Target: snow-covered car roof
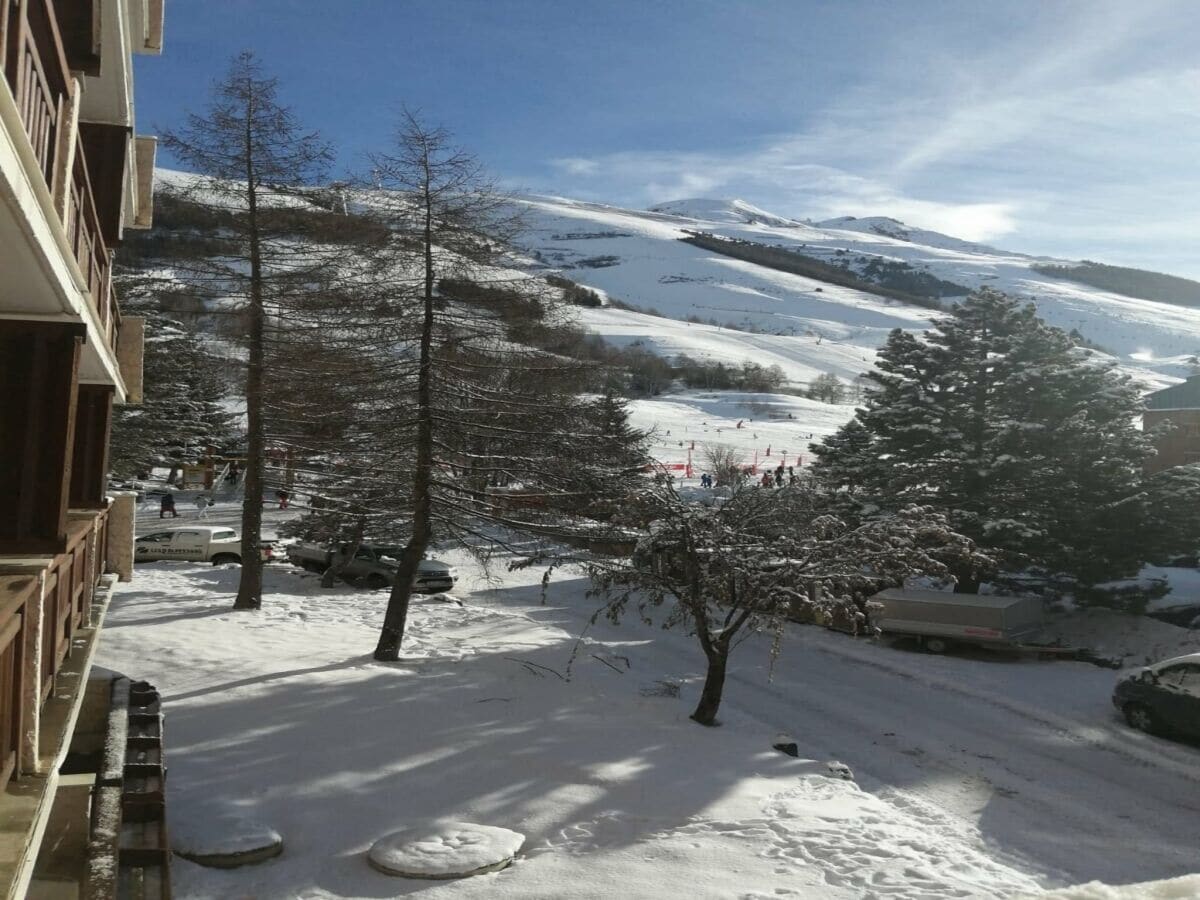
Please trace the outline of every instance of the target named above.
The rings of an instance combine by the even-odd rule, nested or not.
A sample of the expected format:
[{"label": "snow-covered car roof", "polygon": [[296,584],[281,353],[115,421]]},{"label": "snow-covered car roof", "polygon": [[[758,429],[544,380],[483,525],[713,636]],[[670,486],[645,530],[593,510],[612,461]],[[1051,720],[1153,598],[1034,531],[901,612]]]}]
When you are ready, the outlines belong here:
[{"label": "snow-covered car roof", "polygon": [[1197,652],[1167,659],[1155,663],[1148,667],[1155,670],[1182,663],[1192,663],[1200,665],[1200,652]]}]

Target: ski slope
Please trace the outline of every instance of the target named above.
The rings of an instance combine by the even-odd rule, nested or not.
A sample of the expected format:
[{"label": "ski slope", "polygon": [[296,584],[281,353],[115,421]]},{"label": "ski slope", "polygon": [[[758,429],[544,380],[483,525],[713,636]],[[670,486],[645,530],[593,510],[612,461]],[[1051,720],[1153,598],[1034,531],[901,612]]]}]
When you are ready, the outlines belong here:
[{"label": "ski slope", "polygon": [[[689,230],[794,249],[827,262],[872,257],[902,262],[971,289],[988,286],[1032,301],[1050,324],[1075,330],[1110,353],[1151,390],[1174,382],[1187,374],[1186,359],[1200,350],[1200,310],[1127,297],[1037,274],[1032,264],[1064,261],[1009,252],[904,225],[886,217],[832,219],[815,225],[788,219],[735,200],[681,200],[643,212],[547,195],[519,197],[529,225],[521,241],[532,273],[556,271],[615,300],[660,317],[639,318],[615,307],[587,311],[582,318],[588,328],[627,343],[640,340],[665,354],[681,352],[727,361],[749,360],[779,363],[796,381],[808,380],[814,371],[861,372],[892,328],[925,329],[938,313],[863,292],[729,258],[679,241]],[[661,319],[695,320],[687,331]],[[765,332],[739,335],[728,326]]]}]

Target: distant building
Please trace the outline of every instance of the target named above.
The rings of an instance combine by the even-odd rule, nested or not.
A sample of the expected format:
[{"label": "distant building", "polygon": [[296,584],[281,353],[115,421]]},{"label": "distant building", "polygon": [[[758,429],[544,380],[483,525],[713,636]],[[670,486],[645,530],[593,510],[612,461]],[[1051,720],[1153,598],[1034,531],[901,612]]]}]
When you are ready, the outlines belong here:
[{"label": "distant building", "polygon": [[1169,434],[1156,438],[1155,445],[1158,452],[1146,465],[1147,472],[1152,473],[1177,466],[1200,462],[1200,375],[1194,375],[1184,382],[1153,393],[1146,397],[1146,408],[1143,418],[1144,429],[1148,432],[1166,423],[1175,427]]},{"label": "distant building", "polygon": [[152,691],[91,667],[113,583],[132,577],[134,496],[113,497],[106,488],[113,404],[140,403],[142,387],[142,320],[122,317],[112,286],[112,254],[128,229],[150,227],[155,139],[135,134],[132,55],[161,51],[164,0],[2,0],[0,9],[0,897],[126,897],[133,882],[149,885],[140,896],[166,896],[170,889],[162,819],[161,752],[156,749],[157,699]]}]

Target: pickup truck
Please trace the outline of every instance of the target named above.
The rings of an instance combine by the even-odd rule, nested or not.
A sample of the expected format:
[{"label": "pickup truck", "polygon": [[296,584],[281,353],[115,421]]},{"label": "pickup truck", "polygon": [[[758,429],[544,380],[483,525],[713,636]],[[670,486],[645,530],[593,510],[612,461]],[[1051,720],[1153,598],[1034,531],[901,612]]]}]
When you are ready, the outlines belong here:
[{"label": "pickup truck", "polygon": [[[242,559],[241,539],[232,528],[217,526],[194,526],[168,529],[154,532],[137,538],[135,542],[135,562],[177,559],[177,560],[211,562],[215,565],[230,563],[240,564]],[[270,561],[276,557],[272,542],[263,540],[261,547],[263,561]]]},{"label": "pickup truck", "polygon": [[945,652],[953,644],[1016,648],[1039,634],[1043,624],[1043,604],[1041,599],[994,595],[961,594],[924,590],[888,589],[874,595],[868,605],[871,624],[885,636],[914,636],[925,650],[935,653]]},{"label": "pickup truck", "polygon": [[[388,588],[393,584],[403,548],[395,545],[364,544],[359,545],[352,558],[345,563],[340,575],[344,580],[360,582],[372,589]],[[297,542],[287,547],[287,558],[292,564],[310,571],[322,573],[334,562],[336,554],[349,554],[352,548],[350,544],[341,544],[334,548],[312,542]],[[458,579],[457,571],[446,563],[436,560],[425,559],[420,562],[412,589],[419,593],[435,593],[451,590]]]}]

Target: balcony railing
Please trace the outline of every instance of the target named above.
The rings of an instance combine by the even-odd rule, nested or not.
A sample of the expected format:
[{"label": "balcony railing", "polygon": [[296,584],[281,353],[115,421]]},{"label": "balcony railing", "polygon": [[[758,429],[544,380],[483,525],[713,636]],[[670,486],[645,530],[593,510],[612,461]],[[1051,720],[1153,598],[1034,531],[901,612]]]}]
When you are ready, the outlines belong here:
[{"label": "balcony railing", "polygon": [[[115,351],[120,318],[111,284],[111,254],[104,241],[96,206],[84,147],[76,133],[72,147],[62,138],[62,129],[71,125],[66,119],[72,85],[52,0],[0,0],[0,65],[23,122],[41,176],[52,197],[62,188],[67,200],[63,225],[93,306],[111,348]],[[69,171],[59,164],[59,155],[69,152],[73,158]],[[66,185],[56,185],[57,178],[66,178]]]},{"label": "balcony railing", "polygon": [[83,144],[77,137],[73,164],[68,190],[67,216],[64,225],[77,262],[86,282],[88,292],[110,345],[115,350],[119,314],[111,284],[111,255],[105,246],[97,213]]},{"label": "balcony railing", "polygon": [[[36,574],[18,575],[0,573],[0,790],[15,773],[23,729],[22,712],[25,697],[33,696],[33,683],[40,704],[44,704],[53,692],[55,679],[72,652],[72,640],[78,630],[92,625],[91,607],[96,586],[104,572],[108,537],[108,510],[70,520],[68,545],[65,552],[54,557],[44,573],[44,589],[39,588]],[[24,652],[28,645],[24,634],[41,618],[41,666],[35,670],[34,658]],[[40,617],[32,607],[41,604]]]}]

